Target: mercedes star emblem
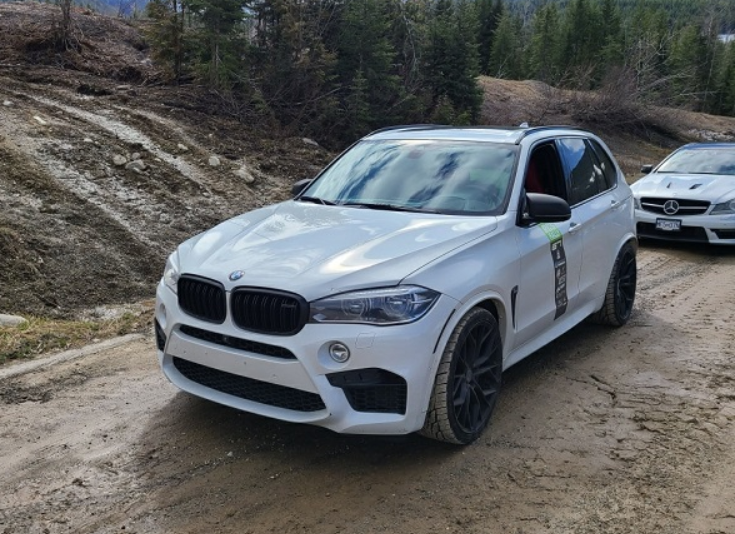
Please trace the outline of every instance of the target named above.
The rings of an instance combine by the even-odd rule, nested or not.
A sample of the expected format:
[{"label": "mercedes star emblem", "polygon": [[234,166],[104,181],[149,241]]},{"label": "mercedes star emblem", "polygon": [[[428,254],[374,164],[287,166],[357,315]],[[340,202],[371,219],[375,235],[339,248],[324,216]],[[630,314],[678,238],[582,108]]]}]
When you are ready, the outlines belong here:
[{"label": "mercedes star emblem", "polygon": [[664,213],[668,215],[675,215],[679,210],[679,203],[675,200],[669,200],[664,203],[663,208]]}]

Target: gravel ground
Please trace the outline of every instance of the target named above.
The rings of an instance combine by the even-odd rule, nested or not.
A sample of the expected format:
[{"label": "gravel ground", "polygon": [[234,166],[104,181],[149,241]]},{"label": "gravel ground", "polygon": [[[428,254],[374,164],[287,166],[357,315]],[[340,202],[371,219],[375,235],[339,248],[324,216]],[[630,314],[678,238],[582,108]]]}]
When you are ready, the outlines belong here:
[{"label": "gravel ground", "polygon": [[507,372],[500,402],[488,433],[472,446],[457,449],[414,436],[387,439],[338,435],[319,428],[281,423],[241,413],[177,392],[158,371],[152,339],[141,340],[0,381],[0,451],[0,533],[78,533],[371,533],[375,532],[548,533],[722,534],[735,532],[735,350],[732,325],[735,318],[735,252],[720,249],[647,246],[639,251],[641,285],[632,322],[618,330],[583,324]]}]

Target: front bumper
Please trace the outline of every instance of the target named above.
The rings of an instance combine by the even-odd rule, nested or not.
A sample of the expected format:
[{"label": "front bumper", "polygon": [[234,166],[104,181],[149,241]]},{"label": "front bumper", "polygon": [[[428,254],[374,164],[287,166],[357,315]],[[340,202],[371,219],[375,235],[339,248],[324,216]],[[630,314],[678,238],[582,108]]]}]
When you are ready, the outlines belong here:
[{"label": "front bumper", "polygon": [[[635,214],[637,234],[639,238],[655,239],[730,245],[735,245],[735,215],[731,214],[717,215],[703,215],[667,216],[644,210],[636,209]],[[656,223],[658,219],[681,220],[681,231],[656,230]]]},{"label": "front bumper", "polygon": [[[216,325],[193,318],[179,309],[176,295],[159,283],[156,310],[158,357],[164,374],[177,387],[194,395],[241,410],[286,421],[315,424],[338,432],[374,434],[406,434],[422,428],[434,379],[439,351],[438,341],[447,320],[458,303],[443,294],[424,318],[410,324],[384,327],[343,324],[308,324],[294,336],[280,336],[252,333],[236,327],[228,316],[223,324]],[[364,376],[370,381],[384,376],[396,383],[405,381],[405,414],[368,411],[350,395],[349,385],[355,376]],[[329,356],[328,347],[337,340],[349,348],[351,356],[347,362],[339,364]]]}]

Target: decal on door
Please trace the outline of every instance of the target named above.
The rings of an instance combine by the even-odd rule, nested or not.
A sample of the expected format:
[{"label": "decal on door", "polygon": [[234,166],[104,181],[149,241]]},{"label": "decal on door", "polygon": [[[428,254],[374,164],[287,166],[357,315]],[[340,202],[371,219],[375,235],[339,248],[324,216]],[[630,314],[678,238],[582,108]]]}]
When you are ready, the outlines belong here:
[{"label": "decal on door", "polygon": [[554,270],[555,289],[556,319],[565,313],[568,304],[567,289],[567,274],[566,257],[563,242],[563,237],[561,232],[556,226],[546,223],[540,223],[540,227],[550,241],[550,248]]}]

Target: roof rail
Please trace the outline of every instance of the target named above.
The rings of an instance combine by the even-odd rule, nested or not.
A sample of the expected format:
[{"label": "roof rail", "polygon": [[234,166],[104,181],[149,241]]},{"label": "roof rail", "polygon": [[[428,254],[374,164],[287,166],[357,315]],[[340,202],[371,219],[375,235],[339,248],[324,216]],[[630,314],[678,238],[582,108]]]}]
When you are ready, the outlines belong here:
[{"label": "roof rail", "polygon": [[373,131],[366,135],[368,136],[376,134],[396,130],[416,130],[439,129],[443,129],[454,128],[450,125],[428,124],[414,124],[410,125],[396,125],[384,127]]},{"label": "roof rail", "polygon": [[574,126],[562,125],[543,125],[545,126],[528,127],[530,128],[521,129],[519,137],[516,140],[515,144],[520,144],[523,138],[533,133],[546,130],[553,130],[557,129],[579,131],[583,131],[582,129]]}]

